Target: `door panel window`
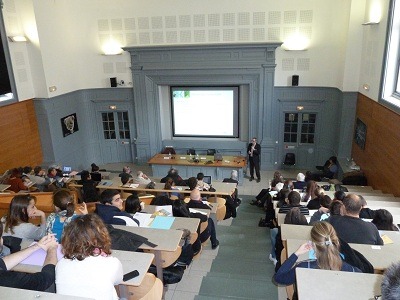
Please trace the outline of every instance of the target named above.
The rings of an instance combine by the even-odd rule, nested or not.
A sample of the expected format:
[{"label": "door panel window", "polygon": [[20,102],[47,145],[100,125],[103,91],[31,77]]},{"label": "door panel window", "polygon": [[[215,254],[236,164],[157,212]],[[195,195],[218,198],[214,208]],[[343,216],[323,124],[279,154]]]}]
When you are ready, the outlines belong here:
[{"label": "door panel window", "polygon": [[284,143],[291,143],[310,144],[314,144],[315,136],[316,114],[312,113],[285,113],[284,134]]},{"label": "door panel window", "polygon": [[298,114],[296,113],[285,113],[284,136],[284,142],[287,143],[297,143],[298,120]]},{"label": "door panel window", "polygon": [[126,112],[118,112],[117,114],[118,118],[119,134],[119,138],[122,139],[130,139],[130,134],[129,123],[128,112],[124,111]]},{"label": "door panel window", "polygon": [[109,113],[102,113],[102,118],[103,128],[104,138],[107,139],[116,139],[115,127],[114,120],[114,114],[111,112],[107,112]]}]

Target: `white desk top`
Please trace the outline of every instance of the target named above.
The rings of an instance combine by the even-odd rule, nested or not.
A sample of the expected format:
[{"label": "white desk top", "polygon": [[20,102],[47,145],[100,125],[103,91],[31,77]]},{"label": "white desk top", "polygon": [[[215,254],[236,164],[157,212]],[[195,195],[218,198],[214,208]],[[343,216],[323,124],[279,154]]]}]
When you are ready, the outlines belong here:
[{"label": "white desk top", "polygon": [[381,295],[381,283],[384,275],[376,274],[357,273],[315,269],[297,268],[296,271],[296,277],[298,296],[299,299],[322,299],[326,300],[343,299],[374,299],[374,296]]},{"label": "white desk top", "polygon": [[0,299],[5,300],[10,300],[23,299],[28,300],[32,299],[32,300],[36,299],[55,300],[76,300],[93,299],[91,298],[87,298],[72,296],[62,295],[58,294],[50,293],[35,291],[20,289],[4,287],[0,286]]}]

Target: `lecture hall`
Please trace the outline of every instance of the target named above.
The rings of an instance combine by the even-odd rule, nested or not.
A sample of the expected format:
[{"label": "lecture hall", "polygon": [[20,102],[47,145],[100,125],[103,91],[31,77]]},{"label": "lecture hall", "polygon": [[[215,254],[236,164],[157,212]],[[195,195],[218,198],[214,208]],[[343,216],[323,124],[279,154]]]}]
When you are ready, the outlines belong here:
[{"label": "lecture hall", "polygon": [[[364,299],[382,295],[383,299],[391,299],[384,291],[388,267],[399,260],[395,254],[400,241],[396,232],[379,228],[373,217],[389,211],[395,229],[400,225],[400,186],[398,182],[400,135],[400,0],[280,0],[161,1],[117,0],[1,0],[0,88],[0,219],[12,210],[10,204],[17,193],[25,195],[23,184],[34,196],[38,213],[28,220],[41,227],[54,210],[55,193],[61,188],[70,188],[77,215],[82,209],[86,184],[77,179],[95,163],[100,167],[101,179],[95,183],[96,204],[86,204],[90,216],[101,201],[100,194],[108,189],[120,191],[120,201],[137,194],[148,211],[157,209],[149,202],[162,195],[179,200],[185,208],[192,195],[189,179],[202,173],[212,186],[200,194],[212,209],[205,213],[207,221],[194,223],[177,216],[168,231],[178,244],[170,248],[159,236],[157,229],[125,226],[121,232],[144,235],[153,247],[142,243],[136,252],[111,249],[112,255],[121,261],[124,275],[136,267],[141,276],[121,282],[112,293],[116,297],[132,299],[332,299],[336,297]],[[315,198],[320,209],[309,209],[308,224],[315,212],[326,215],[322,202],[324,196],[335,199],[339,190],[344,192],[342,218],[350,218],[349,202],[363,199],[362,211],[374,212],[364,221],[378,228],[384,245],[367,245],[344,241],[346,245],[362,254],[372,267],[372,274],[296,267],[294,284],[286,286],[277,282],[275,263],[284,264],[295,251],[301,260],[319,259],[320,252],[308,249],[318,243],[311,237],[318,227],[285,224],[288,217],[279,212],[283,193],[304,180],[316,182],[324,191]],[[201,222],[213,227],[218,239],[205,241],[176,282],[167,283],[166,276],[180,260],[173,256],[182,245],[200,238]],[[37,292],[0,287],[1,299],[36,296]],[[128,181],[145,174],[154,185],[129,183],[122,188],[121,175],[127,166],[130,170]],[[159,181],[177,171],[182,181],[163,192],[165,185]],[[28,182],[38,165],[45,183]],[[335,283],[321,296],[316,280]],[[308,191],[304,183],[304,189],[296,189],[302,198],[299,205],[307,205]],[[15,268],[32,274],[31,264],[20,264]],[[279,258],[275,257],[275,243],[278,239],[283,248]],[[53,294],[54,299],[77,299],[72,295]],[[181,225],[193,227],[186,241]],[[2,220],[5,238],[9,224],[5,216]],[[52,178],[51,168],[66,173]],[[359,289],[349,290],[342,282],[346,281]],[[330,236],[325,245],[337,246]],[[21,243],[20,248],[27,253],[30,247]],[[232,199],[235,203],[234,214],[229,206]],[[48,249],[40,239],[39,247]],[[254,137],[258,148],[251,146]]]}]

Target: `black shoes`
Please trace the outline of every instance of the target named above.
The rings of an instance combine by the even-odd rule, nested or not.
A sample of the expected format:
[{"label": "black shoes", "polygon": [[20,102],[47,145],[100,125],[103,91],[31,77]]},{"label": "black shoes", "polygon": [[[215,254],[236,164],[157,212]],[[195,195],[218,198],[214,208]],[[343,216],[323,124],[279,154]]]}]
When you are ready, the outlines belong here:
[{"label": "black shoes", "polygon": [[212,243],[212,248],[213,250],[217,248],[219,246],[219,242],[217,239],[216,241],[213,245]]},{"label": "black shoes", "polygon": [[248,180],[251,181],[255,180],[254,179],[254,177],[252,177]]},{"label": "black shoes", "polygon": [[256,181],[258,184],[260,182],[260,178],[259,177]]}]

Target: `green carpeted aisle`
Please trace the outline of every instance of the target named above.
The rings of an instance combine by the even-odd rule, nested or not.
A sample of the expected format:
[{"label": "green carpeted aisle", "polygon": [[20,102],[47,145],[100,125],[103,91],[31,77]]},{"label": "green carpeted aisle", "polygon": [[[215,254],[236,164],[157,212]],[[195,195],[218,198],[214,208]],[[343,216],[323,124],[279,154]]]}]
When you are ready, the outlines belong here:
[{"label": "green carpeted aisle", "polygon": [[257,207],[249,205],[250,200],[255,198],[248,196],[243,196],[241,206],[239,207],[237,219],[233,219],[231,226],[217,225],[217,233],[220,244],[219,251],[212,264],[210,272],[203,278],[199,294],[194,298],[199,300],[204,299],[278,299],[276,286],[272,284],[271,279],[274,267],[268,258],[270,248],[269,229],[258,227],[258,222],[263,213],[261,209]]}]

